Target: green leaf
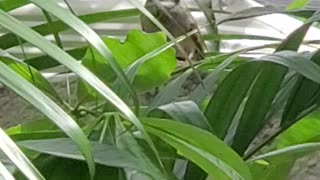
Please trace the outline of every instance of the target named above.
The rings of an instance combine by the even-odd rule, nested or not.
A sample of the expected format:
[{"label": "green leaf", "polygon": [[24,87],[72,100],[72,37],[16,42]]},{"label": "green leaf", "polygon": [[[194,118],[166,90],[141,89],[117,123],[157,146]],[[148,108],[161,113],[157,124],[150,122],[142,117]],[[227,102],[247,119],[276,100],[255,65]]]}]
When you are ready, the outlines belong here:
[{"label": "green leaf", "polygon": [[244,19],[251,18],[259,16],[283,12],[284,11],[280,9],[273,6],[268,6],[264,7],[254,7],[242,10],[234,13],[219,21],[218,24],[221,24],[225,22],[239,20]]},{"label": "green leaf", "polygon": [[179,94],[181,92],[182,86],[187,79],[192,73],[192,70],[190,69],[184,72],[179,76],[173,80],[169,82],[166,86],[159,90],[161,91],[156,95],[156,97],[152,99],[147,108],[143,113],[143,115],[147,115],[149,113],[153,110],[160,106],[171,102],[175,100],[175,99]]},{"label": "green leaf", "polygon": [[[90,150],[90,146],[88,140],[80,128],[69,115],[50,99],[39,90],[33,86],[28,82],[14,72],[4,64],[0,61],[0,81],[21,96],[47,116],[49,118],[61,129],[71,138],[76,142],[84,156],[85,156],[92,174],[94,174],[94,164]],[[35,93],[38,96],[34,96]]]},{"label": "green leaf", "polygon": [[[88,24],[93,24],[91,23],[110,21],[112,20],[124,18],[136,16],[139,14],[139,11],[135,9],[123,9],[125,10],[120,10],[104,12],[93,13],[91,14],[79,15],[78,18],[84,22]],[[55,28],[56,33],[57,32],[61,32],[69,29],[69,26],[59,20],[55,21],[50,25],[47,23],[38,25],[31,27],[33,30],[44,36],[52,33],[52,30],[51,26]],[[9,48],[20,44],[15,34],[10,32],[6,34],[5,34],[0,37],[0,41],[5,43],[1,43],[0,46],[1,49],[7,49]],[[17,1],[21,1],[23,0],[19,0]],[[11,1],[10,3],[7,4],[11,4]]]},{"label": "green leaf", "polygon": [[[297,81],[293,89],[289,98],[282,117],[281,126],[284,127],[288,126],[292,124],[298,120],[298,118],[301,118],[300,113],[304,112],[305,113],[304,111],[313,106],[314,106],[311,110],[315,109],[318,105],[317,105],[319,97],[319,91],[320,87],[319,82],[317,83],[311,80],[306,77],[300,76]],[[320,64],[320,50],[317,50],[310,58],[310,60],[318,65]],[[306,67],[306,65],[302,66],[298,68],[302,70],[305,68],[310,68],[307,70],[309,70],[313,69],[310,67]],[[313,75],[317,77],[318,72]]]},{"label": "green leaf", "polygon": [[158,109],[164,112],[169,115],[172,119],[203,129],[213,133],[213,130],[211,126],[208,122],[206,118],[197,105],[192,101],[184,101],[180,102],[173,102],[169,104],[158,107]]},{"label": "green leaf", "polygon": [[119,120],[121,119],[117,118],[116,119],[116,125],[117,123],[116,132],[116,142],[117,148],[118,148],[130,154],[135,155],[133,156],[140,161],[136,161],[136,166],[140,166],[145,170],[143,171],[137,172],[131,170],[135,170],[130,167],[126,168],[127,173],[131,176],[146,176],[145,172],[147,172],[148,176],[153,178],[150,179],[168,179],[167,172],[161,166],[161,165],[152,158],[151,158],[149,150],[143,143],[140,143],[136,140],[131,132],[126,130]]},{"label": "green leaf", "polygon": [[[101,38],[87,25],[79,19],[69,11],[67,11],[63,8],[57,4],[57,2],[51,0],[47,1],[39,0],[29,0],[41,8],[45,10],[58,18],[84,37],[104,58],[108,62],[123,84],[127,89],[132,97],[134,101],[136,110],[138,112],[139,105],[139,101],[136,93],[119,65],[116,61],[109,49],[105,45]],[[26,38],[21,37],[24,39]]]},{"label": "green leaf", "polygon": [[250,169],[252,173],[253,179],[266,180],[281,180],[288,179],[289,174],[293,166],[295,161],[287,161],[283,162],[281,161],[269,161],[257,160],[257,161],[249,163]]},{"label": "green leaf", "polygon": [[[284,78],[287,73],[288,69],[285,67],[274,64],[267,62],[269,63],[262,63],[263,67],[260,74],[252,88],[251,92],[249,96],[238,125],[233,141],[232,146],[238,153],[242,155],[260,130],[265,125],[266,121],[265,119],[274,99],[279,91]],[[292,52],[286,51],[284,50],[290,50],[295,51],[298,49],[302,42],[306,33],[310,26],[310,24],[306,24],[308,25],[303,25],[291,33],[279,46],[276,50],[276,54],[260,58],[259,60],[264,60],[268,59],[269,61],[276,62],[293,66],[288,68],[295,67],[297,71],[296,63],[298,58],[297,55]],[[287,61],[285,63],[280,61],[279,59],[284,59]],[[313,67],[312,72],[316,67],[309,65]],[[269,77],[272,73],[272,78]],[[267,58],[271,56],[273,58]],[[308,61],[302,61],[306,63]],[[283,53],[283,56],[280,55]],[[278,52],[283,51],[285,52]]]},{"label": "green leaf", "polygon": [[303,8],[308,4],[310,0],[295,0],[291,2],[286,8],[286,10],[302,9]]},{"label": "green leaf", "polygon": [[[47,55],[42,55],[44,56],[40,56],[28,59],[29,60],[25,60],[26,63],[40,71],[43,70],[47,69],[60,65],[60,63],[53,58]],[[82,59],[85,54],[86,50],[87,50],[87,46],[83,46],[83,47],[71,49],[64,52],[66,52],[71,56],[77,60],[78,60]]]},{"label": "green leaf", "polygon": [[[99,144],[101,143],[91,141],[90,143],[92,147],[92,153],[94,157],[95,162],[102,165],[116,167],[130,168],[138,170],[144,172],[148,173],[148,169],[146,169],[138,163],[140,161],[134,155],[126,152],[113,146],[105,144]],[[35,151],[63,158],[65,158],[84,161],[84,159],[77,147],[70,139],[64,138],[59,138],[55,139],[37,140],[18,141],[18,145]]]},{"label": "green leaf", "polygon": [[236,12],[219,21],[218,24],[220,24],[231,21],[246,19],[255,17],[260,16],[271,14],[280,13],[285,14],[292,15],[305,18],[309,18],[316,12],[313,10],[304,10],[306,9],[299,10],[295,10],[285,11],[274,6],[265,6],[261,7],[253,7]]},{"label": "green leaf", "polygon": [[261,40],[276,41],[280,41],[283,39],[267,36],[254,35],[246,34],[222,34],[220,33],[219,35],[209,34],[204,34],[203,37],[204,40],[239,40],[243,39],[254,40]]},{"label": "green leaf", "polygon": [[308,24],[304,24],[291,33],[282,43],[278,46],[276,51],[290,50],[295,51],[297,50],[303,41],[304,38],[311,25],[310,23],[306,23]]},{"label": "green leaf", "polygon": [[4,10],[5,11],[9,11],[25,5],[29,3],[27,0],[1,0],[0,3],[0,9]]},{"label": "green leaf", "polygon": [[283,75],[275,76],[271,79],[270,76],[265,76],[266,73],[278,70],[284,67],[278,66],[273,66],[273,64],[266,64],[262,63],[259,65],[264,66],[254,82],[253,82],[251,90],[247,100],[234,136],[232,146],[241,156],[263,126],[265,122],[265,117],[272,103],[274,98],[279,90],[285,71]]},{"label": "green leaf", "polygon": [[305,143],[303,144],[295,145],[284,148],[266,153],[255,157],[250,160],[250,161],[254,161],[263,159],[269,161],[271,160],[276,161],[291,161],[299,158],[316,151],[319,151],[320,147],[320,143]]},{"label": "green leaf", "polygon": [[10,128],[6,130],[6,132],[10,137],[12,139],[16,141],[26,140],[31,139],[33,140],[38,139],[46,139],[51,138],[64,137],[65,133],[59,129],[58,128],[57,126],[48,119],[39,119],[41,120],[37,120],[23,124],[20,124],[16,126]]},{"label": "green leaf", "polygon": [[[224,54],[215,56],[210,58],[210,62],[213,61],[221,61],[223,62],[216,67],[215,67],[213,71],[209,73],[203,81],[204,85],[200,84],[196,87],[196,88],[190,95],[190,99],[199,105],[205,100],[208,95],[210,95],[215,88],[215,86],[220,76],[224,69],[230,65],[235,60],[236,60],[239,54],[237,53],[227,53],[229,54]],[[210,63],[205,63],[201,65],[198,67],[200,68],[205,65]]]},{"label": "green leaf", "polygon": [[319,142],[320,140],[320,134],[319,132],[320,124],[318,112],[317,112],[302,119],[298,122],[296,123],[284,132],[279,136],[274,144],[276,148],[276,149],[280,149],[286,147],[299,144],[311,142]]},{"label": "green leaf", "polygon": [[205,114],[214,131],[219,138],[223,139],[226,135],[235,116],[240,106],[247,94],[249,90],[251,85],[254,81],[262,68],[262,64],[249,62],[239,66],[230,73],[223,81],[219,86],[214,95],[211,99],[205,111]]},{"label": "green leaf", "polygon": [[166,142],[178,150],[178,153],[182,155],[196,164],[200,167],[212,177],[224,177],[228,179],[241,179],[250,180],[251,176],[248,168],[241,158],[231,149],[219,139],[215,136],[208,132],[192,126],[182,123],[174,121],[161,119],[145,118],[143,121],[148,131],[159,137]]},{"label": "green leaf", "polygon": [[[60,158],[52,156],[46,155],[41,155],[33,161],[33,162],[42,173],[47,180],[66,180],[73,179],[82,180],[86,180],[90,178],[89,174],[86,170],[86,167],[84,162],[82,161],[78,161],[70,159]],[[94,179],[95,180],[113,179],[114,180],[118,179],[119,174],[119,170],[120,169],[103,166],[98,164],[96,167],[96,175]],[[15,175],[17,179],[22,179],[20,175],[18,174]]]},{"label": "green leaf", "polygon": [[[135,115],[127,105],[119,98],[102,82],[88,70],[80,64],[77,63],[73,58],[63,51],[56,46],[49,42],[40,35],[35,32],[4,12],[0,10],[0,23],[5,27],[25,39],[31,42],[38,47],[74,72],[96,89],[100,93],[113,104],[122,112],[126,115],[131,122],[141,131],[143,136],[153,150],[156,156],[158,157],[158,154],[149,136],[145,131],[143,127],[140,122]],[[107,49],[103,44],[102,40],[87,26],[71,14],[66,12],[53,2],[45,1],[40,1],[49,9],[53,8],[58,11],[54,13],[55,15],[60,13],[66,16],[61,18],[69,20],[65,23],[70,23],[76,30],[81,31],[86,38],[90,37],[90,41],[98,46],[102,53],[107,57],[112,56]],[[111,61],[115,63],[114,64],[118,73],[123,74],[122,70],[117,68],[116,61]],[[122,76],[124,81],[126,81],[124,76]]]},{"label": "green leaf", "polygon": [[62,103],[62,101],[59,96],[55,90],[48,81],[47,79],[43,77],[41,73],[36,69],[24,63],[23,62],[23,61],[12,56],[6,52],[2,50],[0,50],[0,60],[18,74],[36,87],[43,91],[47,95],[58,100]]},{"label": "green leaf", "polygon": [[[146,54],[157,48],[161,47],[163,45],[167,43],[166,38],[164,34],[159,32],[159,33],[146,34],[141,31],[137,30],[133,30],[128,33],[127,37],[123,42],[117,39],[105,37],[103,39],[105,43],[110,49],[119,64],[123,69],[127,68],[135,62]],[[143,63],[138,70],[136,74],[132,74],[127,77],[134,77],[133,85],[136,89],[141,90],[145,90],[150,89],[154,87],[159,86],[169,79],[171,74],[176,66],[176,61],[174,53],[174,50],[171,48],[156,56]],[[82,61],[85,66],[93,72],[101,79],[106,83],[109,83],[116,78],[110,66],[98,52],[94,50],[89,49],[86,54]]]},{"label": "green leaf", "polygon": [[9,171],[1,161],[0,162],[0,177],[5,179],[8,180],[15,180],[15,179],[11,174]]},{"label": "green leaf", "polygon": [[[28,179],[44,179],[42,175],[39,172],[33,165],[29,160],[11,139],[7,136],[5,132],[0,128],[0,135],[1,139],[0,144],[0,148],[5,155],[9,158]],[[1,172],[0,174],[1,176]]]}]

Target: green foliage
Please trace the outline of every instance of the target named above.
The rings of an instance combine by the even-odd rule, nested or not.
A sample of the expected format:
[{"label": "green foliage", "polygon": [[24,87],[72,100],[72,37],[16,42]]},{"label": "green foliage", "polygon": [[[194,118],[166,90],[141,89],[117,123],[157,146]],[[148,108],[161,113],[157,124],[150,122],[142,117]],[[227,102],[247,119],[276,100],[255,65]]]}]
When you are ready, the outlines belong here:
[{"label": "green foliage", "polygon": [[[319,150],[319,112],[311,113],[319,107],[319,57],[320,51],[298,53],[299,46],[308,43],[303,40],[313,22],[319,21],[320,14],[313,11],[301,9],[308,1],[294,1],[285,11],[269,7],[255,7],[231,14],[221,21],[209,24],[213,31],[203,36],[205,40],[216,48],[201,61],[176,69],[175,51],[172,47],[188,37],[182,36],[174,40],[161,24],[156,23],[165,33],[160,32],[148,34],[138,30],[130,30],[124,40],[98,35],[87,24],[136,16],[140,11],[133,9],[94,13],[78,16],[62,8],[54,0],[2,0],[0,4],[0,25],[7,29],[8,33],[0,36],[1,43],[0,66],[0,82],[22,97],[47,117],[41,119],[23,123],[0,131],[0,177],[22,179],[137,179],[200,179],[279,180],[286,179],[296,160],[305,155]],[[282,13],[296,16],[307,20],[286,38],[282,39],[265,36],[218,33],[216,27],[222,23],[254,17],[274,13]],[[64,100],[56,91],[55,87],[42,75],[42,71],[62,65],[78,77],[76,94],[71,94],[77,103]],[[10,11],[28,4],[33,2],[44,11],[49,22],[51,14],[57,18],[53,21],[31,27],[27,26],[12,16]],[[228,53],[219,52],[218,41],[231,39],[273,40],[278,42],[269,45],[242,49]],[[63,44],[59,47],[45,39],[46,35],[54,34],[58,42],[60,32],[72,29],[84,37],[89,44],[64,50]],[[24,59],[20,59],[9,53],[8,48],[22,46],[26,41],[44,51],[45,55],[30,58],[24,53]],[[269,137],[260,139],[261,144],[251,144],[259,133],[272,120],[277,120],[280,124],[276,132]],[[256,58],[250,58],[242,56],[248,52],[265,48],[275,48],[275,52]],[[130,0],[141,12],[151,16],[136,0]],[[193,82],[197,74],[201,74],[202,82]],[[155,93],[153,97],[146,96],[155,89]],[[190,81],[194,88],[186,87]],[[216,18],[205,14],[208,19]],[[186,33],[192,35],[197,31]],[[167,42],[167,35],[171,41]]]},{"label": "green foliage", "polygon": [[[110,49],[121,68],[126,69],[146,54],[166,43],[166,36],[162,33],[147,34],[137,30],[134,30],[129,32],[126,39],[122,41],[113,38],[103,37],[104,42]],[[174,57],[174,50],[171,48],[154,57],[149,59],[147,62],[143,63],[134,76],[133,86],[139,91],[149,90],[153,88],[161,85],[169,79],[171,74],[176,66],[176,61]],[[95,50],[89,48],[81,61],[83,65],[93,72],[106,84],[111,84],[116,79],[116,75],[106,60]],[[91,99],[95,100],[97,95],[89,86],[80,80],[78,87],[78,98],[87,100]],[[87,97],[92,93],[92,97]]]}]

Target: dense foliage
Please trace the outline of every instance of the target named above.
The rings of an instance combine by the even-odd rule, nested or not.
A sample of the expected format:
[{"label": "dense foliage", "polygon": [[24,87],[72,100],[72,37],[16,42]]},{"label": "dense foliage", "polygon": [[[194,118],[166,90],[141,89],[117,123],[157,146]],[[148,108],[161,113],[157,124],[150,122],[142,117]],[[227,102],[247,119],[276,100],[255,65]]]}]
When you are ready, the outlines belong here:
[{"label": "dense foliage", "polygon": [[[208,52],[206,58],[194,64],[177,69],[174,49],[175,41],[167,42],[166,35],[161,32],[148,34],[136,29],[129,32],[124,42],[117,39],[96,34],[88,24],[120,18],[139,15],[139,10],[132,9],[90,14],[79,16],[61,7],[53,0],[2,0],[0,4],[0,25],[7,29],[8,33],[0,36],[0,82],[15,92],[43,113],[46,117],[5,129],[0,129],[0,175],[7,179],[177,179],[248,179],[282,180],[287,177],[296,159],[320,149],[319,136],[319,116],[316,111],[320,100],[320,50],[300,53],[298,49],[303,44],[318,43],[303,40],[309,28],[320,19],[320,14],[312,10],[304,10],[302,1],[295,1],[284,11],[267,7],[257,7],[230,14],[227,18],[213,24],[211,34],[203,35],[206,40],[215,44],[224,39],[248,39],[277,40],[269,45],[243,49],[229,53],[223,53],[218,51]],[[216,29],[222,23],[264,15],[273,13],[284,13],[298,18],[304,23],[285,39],[274,39],[264,36],[220,34]],[[68,102],[57,93],[55,87],[39,72],[46,69],[63,66],[78,76],[77,91],[73,96],[76,102]],[[47,23],[33,27],[29,27],[13,17],[9,12],[32,2],[43,10]],[[42,50],[46,55],[28,59],[18,59],[6,50],[12,47],[21,46],[24,42],[28,42]],[[87,39],[87,45],[64,51],[59,32],[72,29]],[[275,48],[274,52],[258,58],[251,58],[243,55],[251,51],[265,48]],[[279,126],[266,138],[257,138],[259,133],[268,125],[273,123]],[[202,82],[197,82],[195,87],[186,90],[186,84],[199,74],[203,77]],[[56,44],[47,40],[44,35],[54,34]],[[146,11],[141,4],[131,0],[141,12]],[[183,36],[175,39],[180,42],[187,37]],[[53,22],[51,15],[59,19]]]}]

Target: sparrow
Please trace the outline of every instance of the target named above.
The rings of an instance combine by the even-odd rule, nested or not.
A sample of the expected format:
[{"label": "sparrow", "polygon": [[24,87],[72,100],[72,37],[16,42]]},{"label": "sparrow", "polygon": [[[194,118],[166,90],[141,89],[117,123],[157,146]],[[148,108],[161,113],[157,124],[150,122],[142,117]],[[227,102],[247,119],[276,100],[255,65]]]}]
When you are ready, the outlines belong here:
[{"label": "sparrow", "polygon": [[[198,29],[198,33],[194,34],[183,41],[179,45],[184,49],[184,53],[182,52],[175,46],[176,52],[176,58],[183,61],[189,58],[196,61],[204,59],[204,43],[200,36],[200,33],[197,25],[190,12],[181,0],[147,0],[145,7],[172,35],[176,38],[185,34],[195,29]],[[140,19],[142,30],[148,33],[156,32],[160,30],[150,19],[143,14],[141,14]],[[184,57],[186,52],[189,57]]]}]

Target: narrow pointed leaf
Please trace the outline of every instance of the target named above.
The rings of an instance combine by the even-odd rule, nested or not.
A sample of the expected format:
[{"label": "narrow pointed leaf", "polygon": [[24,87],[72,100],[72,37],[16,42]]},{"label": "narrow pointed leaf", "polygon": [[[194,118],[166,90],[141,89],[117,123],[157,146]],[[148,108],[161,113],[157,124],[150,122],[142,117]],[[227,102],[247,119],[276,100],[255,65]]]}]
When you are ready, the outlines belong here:
[{"label": "narrow pointed leaf", "polygon": [[19,76],[13,71],[0,61],[0,82],[1,82],[25,99],[48,117],[73,140],[74,140],[85,157],[87,161],[92,177],[94,176],[95,167],[91,152],[90,144],[84,133],[71,117],[56,104],[39,90],[32,85],[27,81]]},{"label": "narrow pointed leaf", "polygon": [[241,65],[231,72],[223,81],[219,86],[214,95],[210,101],[205,111],[205,114],[214,131],[219,138],[223,139],[226,135],[231,124],[240,106],[247,94],[252,83],[260,72],[262,65],[257,63],[246,63]]},{"label": "narrow pointed leaf", "polygon": [[[45,39],[43,37],[4,12],[0,10],[0,24],[33,44],[38,47],[74,72],[92,86],[107,99],[116,106],[119,110],[125,114],[128,118],[142,133],[146,140],[153,150],[157,156],[157,152],[149,136],[145,131],[142,125],[135,115],[127,105],[113,92],[102,82],[87,69],[80,64],[75,61],[72,57]],[[88,30],[90,35],[85,36],[93,41],[98,39],[98,42],[102,40],[94,33],[92,38],[90,37],[92,30]],[[102,44],[98,43],[101,47],[107,57],[111,56],[105,46],[102,47]],[[82,25],[88,27],[82,23],[77,24],[76,22],[79,22],[78,18],[75,22],[72,22],[72,24],[80,25],[79,29],[82,29]],[[60,10],[58,6],[58,13],[64,12],[61,14],[65,14],[64,10]],[[49,6],[45,3],[50,1],[43,1],[39,0],[47,6]],[[71,14],[67,14],[67,16],[74,16]],[[121,69],[118,73],[122,73]],[[77,19],[75,17],[70,19]],[[49,5],[53,4],[51,2]],[[53,2],[54,6],[56,6]]]},{"label": "narrow pointed leaf", "polygon": [[210,133],[206,131],[200,129],[186,124],[170,120],[158,119],[147,118],[143,121],[149,131],[163,140],[178,150],[178,153],[184,156],[188,159],[192,161],[204,170],[209,175],[213,177],[223,177],[227,179],[238,179],[249,180],[251,179],[251,175],[248,168],[240,157],[231,149],[218,138]]},{"label": "narrow pointed leaf", "polygon": [[43,180],[44,178],[32,164],[29,160],[17,146],[6,134],[0,127],[0,135],[1,139],[0,144],[0,148],[4,153],[20,170],[28,179],[36,179]]},{"label": "narrow pointed leaf", "polygon": [[45,10],[58,18],[65,23],[84,37],[105,59],[109,63],[112,68],[129,92],[133,99],[135,104],[136,111],[138,112],[139,105],[139,101],[137,95],[135,91],[128,80],[127,76],[126,76],[113,56],[100,37],[86,24],[70,12],[59,6],[56,1],[50,0],[29,0],[41,8]]}]

